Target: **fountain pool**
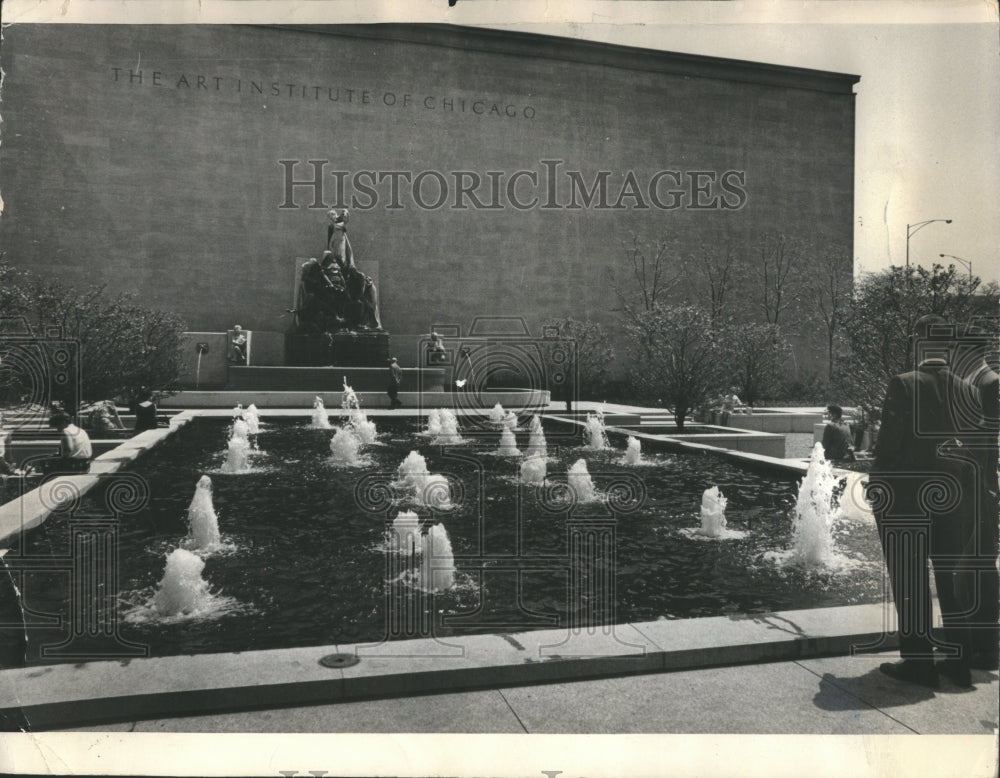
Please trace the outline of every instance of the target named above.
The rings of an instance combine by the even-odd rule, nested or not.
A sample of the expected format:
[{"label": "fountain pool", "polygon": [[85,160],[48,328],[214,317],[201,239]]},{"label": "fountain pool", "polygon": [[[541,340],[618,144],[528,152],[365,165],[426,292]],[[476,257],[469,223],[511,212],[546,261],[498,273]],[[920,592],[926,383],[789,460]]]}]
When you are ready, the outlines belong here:
[{"label": "fountain pool", "polygon": [[[448,447],[429,440],[424,419],[380,419],[378,441],[362,448],[364,467],[339,465],[330,457],[330,430],[312,429],[307,418],[269,418],[259,437],[253,468],[243,473],[223,472],[230,420],[197,419],[134,464],[133,471],[149,481],[150,506],[124,519],[119,531],[119,633],[128,640],[148,644],[154,656],[382,640],[386,637],[387,581],[395,579],[394,591],[410,592],[437,636],[566,626],[576,606],[567,600],[567,513],[540,505],[541,493],[568,482],[569,469],[584,459],[597,498],[574,510],[611,518],[615,532],[616,620],[620,622],[762,612],[880,601],[882,594],[881,556],[873,524],[855,519],[838,521],[832,530],[837,551],[855,563],[835,573],[776,563],[767,553],[791,547],[798,480],[750,472],[711,454],[668,455],[647,449],[638,467],[623,463],[624,439],[599,452],[586,448],[583,435],[563,445],[548,445],[545,486],[537,487],[520,481],[521,459],[496,456],[501,431]],[[221,611],[202,608],[161,620],[149,606],[164,575],[164,561],[189,535],[188,514],[195,486],[204,473],[212,473],[212,499],[224,552],[203,555],[202,576]],[[452,501],[439,511],[383,484],[400,479],[398,468],[413,450],[426,459],[428,471],[448,479]],[[39,570],[24,573],[33,611],[66,615],[69,607],[66,575]],[[725,494],[727,527],[743,534],[723,541],[691,536],[701,523],[702,493],[715,485]],[[69,517],[56,515],[26,537],[25,550],[33,554],[69,554]],[[621,473],[640,478],[647,496],[641,508],[614,518],[603,499],[610,482]],[[40,645],[60,642],[67,627],[30,629],[29,663],[39,661]],[[413,534],[413,516],[392,524],[404,511],[416,514],[420,542],[413,536],[413,554],[398,554],[400,529]],[[422,572],[433,587],[401,586]],[[526,450],[530,432],[517,431],[517,446]],[[77,514],[100,511],[85,498]]]}]

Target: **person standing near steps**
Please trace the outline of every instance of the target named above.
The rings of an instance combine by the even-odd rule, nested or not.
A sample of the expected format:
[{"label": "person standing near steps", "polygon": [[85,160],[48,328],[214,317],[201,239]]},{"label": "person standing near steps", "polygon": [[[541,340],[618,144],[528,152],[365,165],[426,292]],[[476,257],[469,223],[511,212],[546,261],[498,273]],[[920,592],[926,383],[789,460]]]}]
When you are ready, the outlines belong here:
[{"label": "person standing near steps", "polygon": [[390,359],[389,370],[390,373],[387,393],[390,399],[390,408],[394,409],[402,406],[402,404],[398,399],[398,395],[402,380],[403,375],[402,370],[399,366],[395,357]]}]

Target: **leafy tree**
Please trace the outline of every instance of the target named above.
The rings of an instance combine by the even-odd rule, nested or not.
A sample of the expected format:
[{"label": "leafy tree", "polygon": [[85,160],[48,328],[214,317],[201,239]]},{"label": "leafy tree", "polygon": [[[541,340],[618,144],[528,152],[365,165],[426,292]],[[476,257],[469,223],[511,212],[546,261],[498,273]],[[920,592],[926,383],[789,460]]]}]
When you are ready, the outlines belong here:
[{"label": "leafy tree", "polygon": [[929,270],[919,266],[896,267],[864,276],[856,282],[851,306],[843,321],[843,332],[850,350],[850,360],[837,371],[836,384],[845,396],[871,414],[880,409],[890,377],[914,368],[910,336],[917,318],[934,312],[960,327],[978,316],[995,313],[1000,292],[996,283],[983,284],[979,278],[957,271],[954,265],[944,266],[936,264]]},{"label": "leafy tree", "polygon": [[170,391],[175,386],[181,370],[180,336],[184,325],[175,314],[146,308],[136,303],[130,294],[109,295],[105,287],[94,287],[81,291],[65,286],[57,281],[45,281],[26,273],[18,273],[0,263],[0,277],[4,282],[2,317],[23,317],[36,335],[52,327],[60,327],[62,337],[78,340],[81,371],[80,401],[87,402],[133,394],[142,388]]},{"label": "leafy tree", "polygon": [[545,328],[555,330],[559,338],[575,343],[577,373],[579,382],[578,389],[581,397],[596,397],[604,391],[607,385],[608,370],[615,357],[615,353],[604,330],[599,323],[568,318],[546,320]]},{"label": "leafy tree", "polygon": [[672,408],[679,431],[683,430],[685,417],[689,411],[705,402],[710,395],[718,391],[723,377],[722,353],[708,313],[700,307],[687,305],[657,305],[626,324],[635,360],[634,386],[641,396],[660,401]]},{"label": "leafy tree", "polygon": [[782,335],[778,326],[773,324],[728,321],[717,325],[717,339],[721,358],[730,377],[730,385],[736,386],[740,399],[747,404],[754,405],[764,397],[772,396],[779,385],[791,354],[791,347]]},{"label": "leafy tree", "polygon": [[28,279],[27,274],[13,267],[6,258],[6,252],[0,252],[0,318],[17,317],[18,311],[22,310],[27,302],[25,289]]}]

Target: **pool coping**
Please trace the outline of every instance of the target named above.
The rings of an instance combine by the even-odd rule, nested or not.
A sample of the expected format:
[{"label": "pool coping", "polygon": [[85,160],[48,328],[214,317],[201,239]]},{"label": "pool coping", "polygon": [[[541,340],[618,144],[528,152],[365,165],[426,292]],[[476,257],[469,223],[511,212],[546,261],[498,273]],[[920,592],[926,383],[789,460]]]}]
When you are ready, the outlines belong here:
[{"label": "pool coping", "polygon": [[[745,464],[757,469],[764,468],[780,471],[790,477],[803,477],[808,469],[808,460],[786,459],[744,451],[738,451],[675,436],[658,433],[649,433],[624,427],[609,426],[604,429],[609,434],[625,437],[629,436],[651,443],[658,450],[680,453],[710,453],[731,461]],[[584,426],[584,421],[568,417],[557,412],[548,412],[546,417],[563,423]],[[774,433],[763,433],[756,431],[743,431],[740,437],[775,438],[784,436]],[[699,440],[714,438],[714,434],[698,435]],[[834,469],[835,474],[842,476],[850,471]],[[717,437],[728,437],[723,434]]]},{"label": "pool coping", "polygon": [[[0,699],[11,701],[0,709],[0,716],[33,731],[127,721],[346,701],[359,699],[437,693],[810,658],[896,649],[896,637],[888,631],[892,609],[878,603],[769,613],[630,623],[587,629],[561,629],[296,648],[49,665],[0,670]],[[318,660],[333,653],[360,659],[350,667],[325,667]]]}]

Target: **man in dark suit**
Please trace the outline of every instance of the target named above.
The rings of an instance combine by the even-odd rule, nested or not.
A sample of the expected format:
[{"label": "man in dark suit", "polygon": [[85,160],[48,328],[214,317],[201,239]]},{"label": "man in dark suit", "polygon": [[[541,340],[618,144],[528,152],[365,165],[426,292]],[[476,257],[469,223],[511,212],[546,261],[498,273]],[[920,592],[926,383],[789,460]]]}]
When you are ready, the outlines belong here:
[{"label": "man in dark suit", "polygon": [[[913,338],[916,369],[891,378],[883,406],[881,424],[869,488],[897,613],[901,663],[883,663],[879,669],[893,679],[937,687],[939,670],[959,686],[970,686],[971,631],[967,622],[968,576],[963,577],[966,557],[974,545],[978,466],[966,456],[958,408],[970,394],[970,387],[950,367],[955,334],[942,317],[930,314],[916,321]],[[932,605],[927,568],[928,557],[932,563],[944,629],[944,642],[932,633]],[[949,657],[940,665],[935,666],[933,649],[937,647]]]},{"label": "man in dark suit", "polygon": [[398,398],[399,390],[401,387],[403,372],[397,362],[396,357],[390,358],[389,371],[390,373],[387,393],[390,399],[390,409],[399,408],[402,404]]}]

